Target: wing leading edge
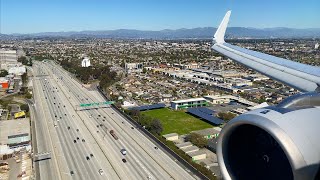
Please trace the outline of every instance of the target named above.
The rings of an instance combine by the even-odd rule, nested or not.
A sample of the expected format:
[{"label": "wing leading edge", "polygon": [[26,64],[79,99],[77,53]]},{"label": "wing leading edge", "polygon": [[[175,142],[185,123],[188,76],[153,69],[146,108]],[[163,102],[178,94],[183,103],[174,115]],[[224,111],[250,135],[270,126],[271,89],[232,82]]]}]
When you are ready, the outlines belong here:
[{"label": "wing leading edge", "polygon": [[233,60],[257,71],[273,79],[281,82],[299,90],[305,92],[320,91],[320,67],[312,66],[295,62],[285,59],[254,51],[235,46],[224,42],[224,37],[231,12],[232,11],[228,11],[216,32],[213,39],[214,44],[212,47],[212,49],[228,57]]}]

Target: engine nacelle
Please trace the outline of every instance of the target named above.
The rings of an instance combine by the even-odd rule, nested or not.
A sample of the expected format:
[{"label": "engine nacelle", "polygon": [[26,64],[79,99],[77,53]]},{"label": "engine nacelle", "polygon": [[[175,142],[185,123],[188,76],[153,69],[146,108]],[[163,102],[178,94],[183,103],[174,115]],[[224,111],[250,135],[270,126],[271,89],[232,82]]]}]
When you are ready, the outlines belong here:
[{"label": "engine nacelle", "polygon": [[[290,108],[282,106],[270,107],[255,110],[239,116],[227,123],[219,135],[217,151],[218,161],[224,179],[241,179],[248,180],[279,179],[283,180],[288,179],[300,180],[319,179],[320,155],[320,107],[310,107],[302,106],[298,108],[291,104],[286,102],[286,106],[291,106]],[[307,100],[299,101],[298,97],[298,103],[303,104]]]}]

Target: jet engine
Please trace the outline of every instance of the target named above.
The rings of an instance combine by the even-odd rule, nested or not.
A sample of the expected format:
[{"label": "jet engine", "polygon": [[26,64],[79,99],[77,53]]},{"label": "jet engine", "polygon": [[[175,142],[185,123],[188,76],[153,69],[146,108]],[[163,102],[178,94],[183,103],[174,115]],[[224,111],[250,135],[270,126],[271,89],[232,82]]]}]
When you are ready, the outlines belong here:
[{"label": "jet engine", "polygon": [[217,150],[218,162],[224,179],[265,180],[277,179],[286,180],[305,180],[320,179],[320,105],[320,93],[307,93],[293,96],[288,98],[278,105],[255,110],[249,112],[241,115],[228,122],[222,130],[219,136]]}]

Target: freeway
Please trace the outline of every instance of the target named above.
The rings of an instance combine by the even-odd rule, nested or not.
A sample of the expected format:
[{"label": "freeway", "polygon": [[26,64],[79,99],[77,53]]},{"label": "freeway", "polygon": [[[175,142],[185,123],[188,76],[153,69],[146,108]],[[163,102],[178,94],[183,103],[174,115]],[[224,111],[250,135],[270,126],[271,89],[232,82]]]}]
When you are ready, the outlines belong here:
[{"label": "freeway", "polygon": [[[163,151],[155,148],[157,146],[137,130],[119,114],[107,105],[102,108],[96,108],[84,110],[80,110],[77,108],[80,104],[85,103],[101,102],[105,99],[96,91],[90,91],[85,88],[67,72],[53,62],[39,62],[35,64],[35,68],[40,75],[48,74],[48,76],[41,76],[35,80],[38,87],[43,93],[44,108],[47,112],[48,122],[49,127],[56,130],[58,151],[58,157],[62,158],[66,163],[65,168],[69,170],[64,172],[63,174],[73,171],[75,179],[101,179],[102,177],[98,172],[99,168],[104,170],[103,179],[195,179],[195,177],[188,173]],[[108,132],[114,130],[119,139],[115,140],[113,136]],[[127,149],[127,155],[120,154],[121,149]],[[122,162],[124,158],[127,162]]]}]

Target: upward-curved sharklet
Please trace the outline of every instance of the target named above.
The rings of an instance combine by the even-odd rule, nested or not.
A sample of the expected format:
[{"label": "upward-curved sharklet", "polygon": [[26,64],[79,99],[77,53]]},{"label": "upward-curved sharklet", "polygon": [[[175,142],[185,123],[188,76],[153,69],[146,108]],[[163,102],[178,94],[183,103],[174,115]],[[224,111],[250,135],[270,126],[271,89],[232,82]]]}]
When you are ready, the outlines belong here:
[{"label": "upward-curved sharklet", "polygon": [[227,26],[228,26],[229,19],[231,14],[231,10],[229,10],[225,15],[215,34],[214,35],[213,42],[215,43],[213,44],[218,43],[223,43],[225,42],[224,39],[225,34]]},{"label": "upward-curved sharklet", "polygon": [[213,39],[214,45],[213,43],[212,49],[239,63],[244,65],[261,73],[273,79],[281,82],[289,86],[297,89],[303,92],[307,92],[320,91],[319,84],[320,86],[320,67],[308,65],[281,58],[243,48],[229,44],[224,41],[224,36],[227,26],[231,11],[228,11],[225,16],[215,34]]}]

